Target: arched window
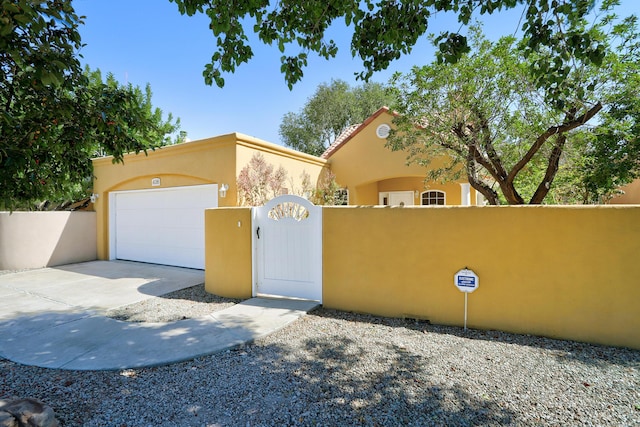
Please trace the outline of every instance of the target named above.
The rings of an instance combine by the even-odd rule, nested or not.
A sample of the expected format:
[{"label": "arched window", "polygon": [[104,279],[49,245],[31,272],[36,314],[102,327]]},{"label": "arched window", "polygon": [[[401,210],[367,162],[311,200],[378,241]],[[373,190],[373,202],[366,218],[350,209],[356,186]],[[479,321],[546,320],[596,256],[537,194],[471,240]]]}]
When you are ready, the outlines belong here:
[{"label": "arched window", "polygon": [[426,191],[421,194],[421,205],[446,205],[446,196],[445,192],[436,190],[432,190],[430,191]]}]

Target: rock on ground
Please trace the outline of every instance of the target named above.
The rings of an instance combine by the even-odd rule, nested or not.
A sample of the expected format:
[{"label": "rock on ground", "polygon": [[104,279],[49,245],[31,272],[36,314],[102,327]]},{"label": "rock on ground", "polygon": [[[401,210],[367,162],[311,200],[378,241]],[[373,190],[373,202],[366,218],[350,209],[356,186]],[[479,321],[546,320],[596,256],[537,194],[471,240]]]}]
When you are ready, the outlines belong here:
[{"label": "rock on ground", "polygon": [[59,425],[52,408],[37,400],[29,398],[21,398],[23,399],[5,400],[0,400],[0,427],[58,427]]}]

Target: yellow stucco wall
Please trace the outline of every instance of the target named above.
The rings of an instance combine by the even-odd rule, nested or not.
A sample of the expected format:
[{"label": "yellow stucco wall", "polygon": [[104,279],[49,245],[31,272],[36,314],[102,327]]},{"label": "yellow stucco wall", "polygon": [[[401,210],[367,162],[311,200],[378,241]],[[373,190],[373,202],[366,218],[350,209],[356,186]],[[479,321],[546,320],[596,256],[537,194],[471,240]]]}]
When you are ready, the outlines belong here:
[{"label": "yellow stucco wall", "polygon": [[640,348],[640,310],[636,307],[640,297],[640,264],[636,261],[640,248],[640,207],[538,207],[462,207],[434,208],[330,207],[323,210],[323,303],[325,307],[395,317],[424,318],[438,324],[462,325],[464,317],[464,296],[453,284],[454,273],[467,266],[480,276],[479,289],[469,295],[468,324],[471,328],[494,329],[612,345]]},{"label": "yellow stucco wall", "polygon": [[[163,147],[154,151],[149,151],[147,156],[143,153],[125,155],[123,163],[114,164],[111,157],[93,159],[94,173],[94,193],[99,195],[94,207],[97,214],[97,250],[99,259],[109,259],[109,193],[115,191],[148,189],[205,184],[228,183],[231,191],[231,183],[235,183],[235,148],[237,137],[236,133],[203,140]],[[225,198],[219,198],[219,206],[235,205],[235,194],[230,194]],[[160,178],[161,184],[158,188],[151,185],[152,178]]]},{"label": "yellow stucco wall", "polygon": [[399,177],[410,176],[425,178],[425,169],[417,165],[406,166],[406,154],[402,152],[394,152],[385,147],[386,140],[377,137],[375,132],[379,125],[385,123],[391,125],[392,116],[385,112],[377,117],[367,126],[331,155],[330,162],[332,170],[338,178],[341,185],[355,186],[370,182]]},{"label": "yellow stucco wall", "polygon": [[[424,182],[427,174],[427,168],[415,164],[407,165],[407,156],[405,152],[391,150],[385,146],[387,140],[379,138],[376,134],[377,127],[381,124],[392,125],[392,115],[385,112],[376,117],[364,128],[333,153],[329,159],[331,169],[336,176],[336,181],[342,186],[349,189],[349,203],[353,205],[379,205],[379,193],[391,191],[416,191],[420,193],[428,189],[435,189],[447,191],[447,204],[460,204],[461,196],[461,191],[458,183],[441,184]],[[471,204],[475,204],[475,190],[471,189]],[[441,166],[442,162],[437,159],[432,163],[435,168]],[[415,198],[415,203],[419,204],[419,198]]]},{"label": "yellow stucco wall", "polygon": [[636,179],[629,184],[621,188],[622,191],[624,191],[624,194],[618,196],[609,201],[608,204],[640,204],[640,179]]},{"label": "yellow stucco wall", "polygon": [[252,273],[251,208],[238,207],[240,208],[224,208],[205,210],[205,288],[208,292],[218,295],[233,298],[250,298],[252,293]]},{"label": "yellow stucco wall", "polygon": [[[319,177],[323,169],[328,168],[328,162],[323,159],[273,144],[264,142],[247,144],[245,141],[240,140],[237,145],[236,158],[236,165],[237,175],[246,166],[248,165],[252,157],[259,151],[264,157],[266,162],[274,166],[274,170],[281,166],[287,171],[287,181],[285,186],[288,190],[288,194],[293,194],[302,195],[302,175],[305,171],[309,176],[311,185],[316,186]],[[236,191],[235,185],[234,181],[234,191]]]}]

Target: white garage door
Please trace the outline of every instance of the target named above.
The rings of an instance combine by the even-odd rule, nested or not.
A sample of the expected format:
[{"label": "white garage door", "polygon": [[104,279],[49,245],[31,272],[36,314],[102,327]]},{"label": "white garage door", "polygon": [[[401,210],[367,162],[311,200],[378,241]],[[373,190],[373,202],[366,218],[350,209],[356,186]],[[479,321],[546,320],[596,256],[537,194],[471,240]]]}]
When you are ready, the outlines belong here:
[{"label": "white garage door", "polygon": [[193,268],[204,269],[204,210],[218,206],[217,192],[218,188],[216,184],[149,190],[114,192],[110,194],[110,210],[111,214],[110,227],[111,258]]}]

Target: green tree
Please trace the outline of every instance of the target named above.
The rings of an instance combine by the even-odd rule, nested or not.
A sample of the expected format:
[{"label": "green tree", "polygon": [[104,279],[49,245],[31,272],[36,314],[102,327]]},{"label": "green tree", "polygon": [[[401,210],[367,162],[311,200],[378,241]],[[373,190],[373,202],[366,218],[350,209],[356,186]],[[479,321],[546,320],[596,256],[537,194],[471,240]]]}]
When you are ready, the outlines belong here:
[{"label": "green tree", "polygon": [[[84,72],[88,79],[88,90],[99,100],[109,96],[108,92],[126,92],[130,102],[122,105],[123,109],[118,114],[130,113],[121,124],[126,127],[126,133],[136,140],[141,141],[150,148],[182,142],[186,136],[186,132],[180,132],[180,118],[174,119],[172,113],[168,113],[165,120],[163,110],[152,105],[152,90],[150,84],[146,84],[144,90],[131,84],[123,85],[116,80],[112,73],[108,73],[104,81],[100,70],[91,70],[87,67]],[[109,151],[100,145],[101,141],[97,139],[94,149],[97,154],[105,155]],[[105,108],[113,108],[113,106],[106,106],[98,105],[98,112],[101,116]]]},{"label": "green tree", "polygon": [[333,80],[328,84],[324,83],[320,85],[306,103],[299,113],[288,112],[283,118],[279,131],[283,143],[288,146],[300,151],[315,155],[321,155],[331,143],[349,126],[361,122],[381,107],[389,105],[393,102],[393,98],[380,83],[368,83],[352,88],[343,80]]},{"label": "green tree", "polygon": [[150,92],[144,93],[130,86],[118,86],[112,79],[104,83],[96,74],[84,73],[80,65],[77,52],[81,45],[78,27],[83,23],[71,6],[71,0],[19,1],[0,0],[0,208],[24,207],[48,199],[63,199],[71,197],[90,182],[92,174],[91,158],[99,147],[103,153],[113,155],[118,162],[126,152],[140,152],[161,144],[168,129],[150,107]]},{"label": "green tree", "polygon": [[24,0],[0,0],[0,87],[7,98],[3,99],[5,110],[17,95],[9,90],[27,80],[28,84],[36,89],[52,85],[59,86],[72,83],[71,78],[81,74],[81,67],[75,52],[82,46],[78,28],[83,22],[76,14],[69,0],[28,1]]},{"label": "green tree", "polygon": [[[189,15],[206,14],[210,20],[209,26],[216,40],[217,49],[202,73],[207,84],[224,85],[223,73],[234,72],[236,67],[252,58],[253,54],[247,33],[255,32],[261,43],[278,46],[281,53],[281,70],[289,87],[301,79],[310,52],[329,59],[336,56],[338,48],[334,40],[327,38],[327,30],[335,23],[344,24],[354,32],[351,41],[351,53],[362,60],[364,70],[358,75],[366,80],[375,72],[387,68],[392,61],[410,52],[418,40],[426,34],[429,22],[440,12],[453,12],[463,26],[469,24],[473,16],[490,14],[517,7],[523,8],[522,30],[529,43],[522,48],[525,55],[534,57],[530,66],[538,86],[546,88],[552,98],[564,91],[563,85],[554,84],[566,78],[573,59],[599,64],[605,56],[602,40],[594,39],[591,33],[575,25],[591,12],[596,0],[367,0],[363,1],[289,0],[252,0],[230,3],[225,0],[169,0],[177,4],[180,13]],[[444,32],[436,39],[439,50],[439,61],[454,62],[469,50],[466,37],[456,32]],[[536,51],[554,50],[552,57],[536,57]],[[604,0],[609,4],[615,0]]]},{"label": "green tree", "polygon": [[61,86],[44,87],[33,91],[28,88],[16,88],[15,92],[20,98],[11,107],[12,120],[0,124],[0,132],[3,136],[0,152],[0,197],[4,206],[10,208],[32,209],[46,201],[56,206],[65,206],[65,202],[87,197],[92,183],[92,157],[115,154],[120,162],[124,153],[128,151],[144,151],[173,142],[170,137],[179,129],[179,120],[174,120],[170,113],[165,121],[161,110],[152,107],[150,85],[144,91],[131,85],[122,86],[109,74],[103,83],[100,71],[87,71],[72,89]]},{"label": "green tree", "polygon": [[[640,162],[638,128],[639,52],[635,16],[618,23],[614,16],[606,15],[589,29],[589,34],[605,46],[606,56],[598,66],[590,61],[575,61],[562,85],[569,90],[551,100],[537,85],[529,71],[531,63],[541,58],[526,57],[513,38],[504,38],[493,44],[482,37],[479,29],[473,29],[473,50],[454,65],[433,64],[414,68],[409,74],[396,76],[394,81],[400,101],[394,108],[401,114],[396,120],[398,128],[387,141],[391,149],[408,151],[410,160],[427,166],[434,157],[443,155],[450,160],[443,166],[429,172],[432,179],[450,179],[465,175],[473,187],[492,204],[538,204],[544,201],[560,172],[557,201],[599,201],[614,188],[638,175]],[[537,56],[550,58],[552,53],[540,51]],[[585,21],[575,24],[586,29]],[[529,43],[525,37],[520,45]]]}]

